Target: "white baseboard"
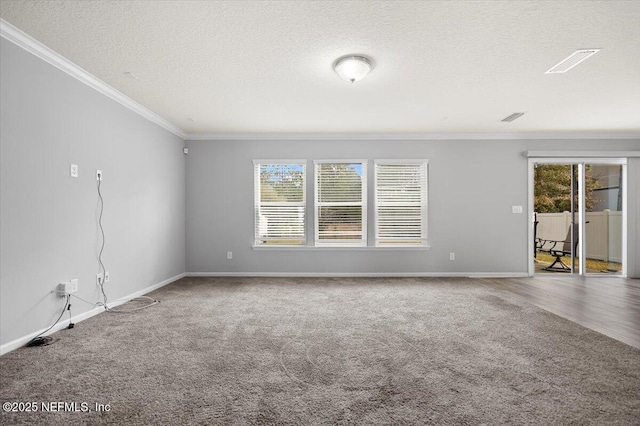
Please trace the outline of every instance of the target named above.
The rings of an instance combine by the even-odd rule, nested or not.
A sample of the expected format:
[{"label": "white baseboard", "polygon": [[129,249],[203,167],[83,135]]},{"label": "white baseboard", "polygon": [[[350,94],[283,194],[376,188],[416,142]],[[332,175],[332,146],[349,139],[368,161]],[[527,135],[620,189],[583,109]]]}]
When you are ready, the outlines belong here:
[{"label": "white baseboard", "polygon": [[467,273],[467,277],[472,278],[524,278],[529,277],[528,272],[488,272],[486,273]]},{"label": "white baseboard", "polygon": [[480,273],[458,272],[414,272],[392,273],[384,273],[380,272],[374,273],[348,273],[326,272],[187,272],[186,277],[454,277],[477,278],[519,278],[528,276],[527,272],[494,272]]},{"label": "white baseboard", "polygon": [[[123,304],[135,298],[146,294],[180,279],[186,276],[185,272],[163,281],[121,298],[107,304],[110,309]],[[59,322],[50,330],[44,335],[48,335],[68,327],[69,323],[78,323],[105,311],[103,307],[97,307],[77,315],[65,320]],[[7,353],[25,345],[32,339],[48,328],[44,328],[35,332],[6,343],[0,346],[0,355]]]},{"label": "white baseboard", "polygon": [[108,304],[109,308],[115,307],[123,304],[133,299],[144,295],[178,280],[186,276],[186,273],[182,273],[168,279],[155,284],[139,291],[126,296]]}]

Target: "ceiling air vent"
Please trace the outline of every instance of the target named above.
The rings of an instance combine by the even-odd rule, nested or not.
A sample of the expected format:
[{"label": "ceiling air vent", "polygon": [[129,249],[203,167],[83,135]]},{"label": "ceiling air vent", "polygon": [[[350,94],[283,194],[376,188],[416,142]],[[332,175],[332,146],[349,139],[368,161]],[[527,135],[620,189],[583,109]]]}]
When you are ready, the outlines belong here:
[{"label": "ceiling air vent", "polygon": [[518,113],[514,113],[505,118],[500,121],[504,122],[511,122],[524,115],[526,113],[522,112],[516,112]]},{"label": "ceiling air vent", "polygon": [[582,50],[578,50],[570,55],[552,68],[545,72],[546,74],[559,73],[564,73],[587,59],[597,53],[601,49],[584,49]]}]

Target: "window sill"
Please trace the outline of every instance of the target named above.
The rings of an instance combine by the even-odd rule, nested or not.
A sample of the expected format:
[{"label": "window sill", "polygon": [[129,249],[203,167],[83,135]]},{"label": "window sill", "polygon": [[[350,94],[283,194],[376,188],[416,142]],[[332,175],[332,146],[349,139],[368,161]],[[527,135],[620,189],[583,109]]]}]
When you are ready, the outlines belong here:
[{"label": "window sill", "polygon": [[431,250],[431,245],[415,247],[405,246],[391,246],[387,247],[377,246],[354,246],[344,247],[316,246],[300,245],[296,246],[278,245],[260,246],[252,245],[252,250],[264,250],[269,251],[273,250],[278,251],[282,250],[285,251],[289,250],[300,251],[324,251],[328,250],[347,251],[420,251]]}]

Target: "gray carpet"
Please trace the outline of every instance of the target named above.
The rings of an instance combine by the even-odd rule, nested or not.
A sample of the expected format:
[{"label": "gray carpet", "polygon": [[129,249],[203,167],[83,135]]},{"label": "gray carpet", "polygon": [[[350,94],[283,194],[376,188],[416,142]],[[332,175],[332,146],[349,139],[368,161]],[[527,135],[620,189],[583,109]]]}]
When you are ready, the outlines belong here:
[{"label": "gray carpet", "polygon": [[162,303],[132,314],[101,314],[53,335],[60,340],[47,347],[23,348],[0,357],[0,401],[36,401],[87,402],[93,411],[95,403],[110,404],[110,412],[2,413],[1,423],[44,424],[394,424],[637,424],[640,419],[640,351],[468,279],[330,279],[186,278],[152,293]]}]

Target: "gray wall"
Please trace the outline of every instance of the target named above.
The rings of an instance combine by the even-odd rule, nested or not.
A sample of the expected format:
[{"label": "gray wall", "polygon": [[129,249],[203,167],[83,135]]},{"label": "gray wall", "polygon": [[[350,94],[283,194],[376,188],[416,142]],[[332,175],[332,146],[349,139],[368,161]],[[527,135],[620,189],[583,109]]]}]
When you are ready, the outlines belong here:
[{"label": "gray wall", "polygon": [[[406,273],[444,274],[449,273],[526,274],[528,270],[527,161],[521,154],[527,150],[640,150],[640,141],[600,141],[472,140],[468,141],[186,141],[190,151],[187,160],[187,271],[193,273],[361,273],[399,274]],[[429,227],[431,250],[419,251],[402,250],[252,249],[253,235],[253,159],[326,159],[349,158],[357,159],[416,158],[429,158]],[[372,225],[373,200],[372,166],[370,162],[369,173],[369,220]],[[639,211],[637,185],[630,201],[630,218],[635,218],[634,208]],[[640,176],[636,162],[630,165],[630,180]],[[313,184],[309,178],[307,203],[313,203]],[[512,214],[511,205],[523,205],[525,214]],[[630,224],[629,237],[637,244],[637,229]],[[313,242],[313,229],[309,220],[308,241]],[[233,251],[233,260],[226,260],[226,251]],[[456,261],[449,261],[449,252],[456,252]],[[369,233],[369,245],[373,245],[373,235]],[[639,273],[634,265],[631,275]]]},{"label": "gray wall", "polygon": [[[99,300],[96,283],[98,242],[96,168],[104,171],[102,190],[105,202],[104,223],[106,242],[103,260],[112,277],[104,287],[111,302],[185,272],[185,162],[182,140],[4,39],[0,39],[0,109],[1,206],[0,253],[0,336],[2,345],[52,325],[63,306],[62,300],[52,293],[58,282],[79,278],[79,296],[90,301]],[[91,310],[93,306],[74,299],[71,314],[76,315]],[[80,175],[74,179],[69,176],[70,163],[78,164]]]}]

